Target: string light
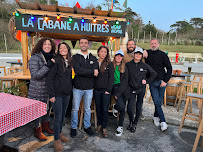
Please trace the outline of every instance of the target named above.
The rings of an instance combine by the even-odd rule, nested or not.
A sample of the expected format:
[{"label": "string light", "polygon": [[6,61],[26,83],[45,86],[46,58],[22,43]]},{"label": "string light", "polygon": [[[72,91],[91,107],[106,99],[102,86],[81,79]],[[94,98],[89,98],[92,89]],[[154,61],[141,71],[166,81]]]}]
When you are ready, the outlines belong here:
[{"label": "string light", "polygon": [[57,20],[61,19],[60,18],[60,14],[57,14]]},{"label": "string light", "polygon": [[104,24],[107,24],[107,19],[105,19]]},{"label": "string light", "polygon": [[15,15],[16,17],[20,16],[19,11],[16,11]]},{"label": "string light", "polygon": [[47,20],[49,19],[46,14],[44,17],[44,20],[48,21]]},{"label": "string light", "polygon": [[72,22],[73,20],[71,16],[69,16],[69,22]]},{"label": "string light", "polygon": [[83,24],[85,21],[83,17],[81,21]]},{"label": "string light", "polygon": [[96,23],[96,17],[93,17],[93,22]]},{"label": "string light", "polygon": [[32,14],[30,18],[33,20],[35,19],[35,18]]},{"label": "string light", "polygon": [[117,19],[115,23],[117,26],[119,23],[119,21]]}]

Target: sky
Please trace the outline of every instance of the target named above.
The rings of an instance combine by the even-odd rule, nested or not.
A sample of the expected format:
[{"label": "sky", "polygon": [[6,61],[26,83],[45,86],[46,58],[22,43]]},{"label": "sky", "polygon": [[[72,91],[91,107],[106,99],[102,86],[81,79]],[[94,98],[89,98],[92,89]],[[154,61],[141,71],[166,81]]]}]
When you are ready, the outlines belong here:
[{"label": "sky", "polygon": [[[134,11],[142,17],[144,25],[145,24],[146,24],[150,21],[152,22],[151,23],[155,25],[155,27],[163,31],[168,32],[170,29],[170,25],[174,24],[177,21],[184,21],[182,20],[190,21],[191,17],[192,18],[200,17],[203,18],[203,0],[127,0],[127,6],[132,8],[133,12]],[[78,0],[82,8],[86,8],[84,7],[91,3],[92,3],[96,6],[104,2],[104,0]],[[60,6],[61,5],[66,5],[66,2],[67,3],[69,7],[73,7],[76,4],[77,0],[58,0]],[[122,7],[124,0],[118,0]]]}]

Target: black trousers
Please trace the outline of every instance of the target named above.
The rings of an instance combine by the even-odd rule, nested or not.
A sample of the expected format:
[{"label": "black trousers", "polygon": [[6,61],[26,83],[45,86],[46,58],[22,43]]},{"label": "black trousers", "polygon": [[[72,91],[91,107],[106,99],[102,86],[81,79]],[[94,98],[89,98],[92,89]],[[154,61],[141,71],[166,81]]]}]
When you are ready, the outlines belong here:
[{"label": "black trousers", "polygon": [[[129,101],[128,99],[127,112],[128,113],[130,122],[134,122],[132,123],[137,124],[139,119],[142,112],[143,99],[145,94],[145,89],[144,89],[140,91],[136,93],[137,92],[133,93],[133,91],[131,91]],[[135,110],[135,106],[136,108],[136,113]],[[135,119],[134,117],[135,114]]]}]

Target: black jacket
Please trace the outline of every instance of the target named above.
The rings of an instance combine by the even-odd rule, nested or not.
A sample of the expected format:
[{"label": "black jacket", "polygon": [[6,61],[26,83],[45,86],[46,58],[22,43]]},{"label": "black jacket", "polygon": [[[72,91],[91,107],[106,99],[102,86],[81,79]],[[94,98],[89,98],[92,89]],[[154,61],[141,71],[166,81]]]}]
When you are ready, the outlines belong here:
[{"label": "black jacket", "polygon": [[137,63],[134,62],[134,60],[132,60],[126,64],[127,68],[128,68],[129,76],[129,86],[132,91],[140,91],[144,89],[145,89],[145,84],[142,84],[142,81],[143,79],[146,80],[147,84],[151,83],[153,81],[157,74],[156,73],[149,65],[141,61]]},{"label": "black jacket", "polygon": [[66,96],[71,94],[72,88],[72,69],[70,67],[66,67],[65,62],[62,62],[62,56],[61,58],[60,56],[55,59],[55,64],[51,69],[48,74],[47,79],[47,86],[49,97],[50,98],[57,96]]},{"label": "black jacket", "polygon": [[[114,90],[112,94],[117,97],[120,97],[123,93],[126,99],[127,100],[130,96],[130,92],[128,82],[128,76],[129,78],[128,73],[129,75],[127,67],[125,65],[125,71],[124,73],[120,73],[120,79],[121,83],[117,85],[118,84],[114,85],[114,88]],[[119,87],[117,88],[115,88],[115,87]]]},{"label": "black jacket", "polygon": [[73,66],[75,74],[74,83],[74,88],[82,90],[86,90],[93,89],[94,81],[94,70],[97,69],[98,69],[98,63],[96,57],[89,53],[88,57],[85,59],[83,55],[79,54],[74,55],[73,58]]},{"label": "black jacket", "polygon": [[[166,53],[162,51],[158,50],[157,51],[147,50],[148,54],[148,56],[145,60],[146,63],[150,66],[156,71],[157,75],[154,81],[162,80],[167,83],[171,77],[172,69],[172,67],[169,59]],[[165,67],[166,69],[168,71],[165,71]]]},{"label": "black jacket", "polygon": [[94,89],[97,90],[103,90],[109,92],[110,94],[114,83],[114,70],[113,63],[110,63],[106,68],[104,72],[101,72],[99,69],[99,73],[97,77],[95,77],[94,84]]}]

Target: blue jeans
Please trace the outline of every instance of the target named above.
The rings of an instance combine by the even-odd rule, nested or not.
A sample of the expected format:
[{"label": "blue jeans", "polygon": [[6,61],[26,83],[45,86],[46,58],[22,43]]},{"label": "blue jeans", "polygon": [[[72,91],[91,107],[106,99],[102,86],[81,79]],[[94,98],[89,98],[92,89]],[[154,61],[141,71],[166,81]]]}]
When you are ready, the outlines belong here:
[{"label": "blue jeans", "polygon": [[152,97],[152,98],[154,102],[155,108],[154,117],[159,117],[161,122],[165,122],[165,119],[163,111],[161,105],[162,107],[162,105],[164,94],[166,87],[160,87],[161,81],[160,79],[159,81],[157,81],[150,83],[150,90]]},{"label": "blue jeans", "polygon": [[80,104],[82,98],[83,96],[84,108],[85,111],[84,116],[84,128],[87,128],[91,126],[90,120],[91,116],[91,108],[90,108],[92,100],[93,94],[93,89],[88,90],[84,90],[76,89],[74,87],[73,92],[72,108],[71,117],[71,128],[73,129],[77,129],[78,121],[78,112]]},{"label": "blue jeans", "polygon": [[52,106],[54,113],[54,140],[59,140],[59,135],[62,131],[62,127],[63,125],[64,119],[68,105],[69,104],[70,96],[58,97],[57,96],[55,97],[56,99],[55,103],[51,103],[52,105]]},{"label": "blue jeans", "polygon": [[106,128],[107,127],[108,117],[108,111],[110,103],[111,94],[105,94],[105,91],[102,91],[94,90],[94,95],[96,106],[96,110],[98,122],[98,125],[102,126],[102,128]]}]

